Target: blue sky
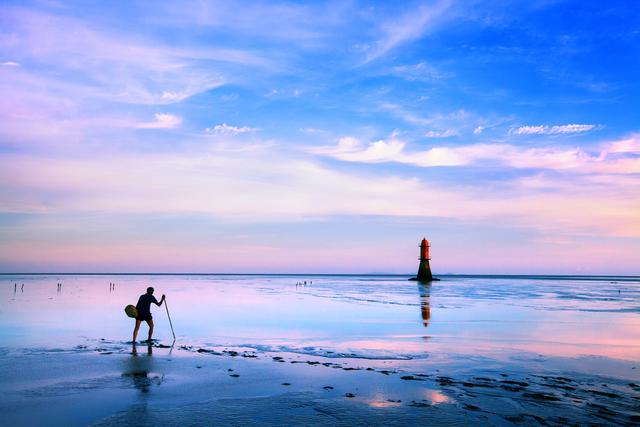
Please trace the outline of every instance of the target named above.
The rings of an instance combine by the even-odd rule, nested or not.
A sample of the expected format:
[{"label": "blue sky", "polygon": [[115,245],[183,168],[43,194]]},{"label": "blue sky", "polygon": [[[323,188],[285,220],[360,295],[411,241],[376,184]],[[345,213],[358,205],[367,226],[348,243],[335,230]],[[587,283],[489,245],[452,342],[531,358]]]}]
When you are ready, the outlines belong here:
[{"label": "blue sky", "polygon": [[0,6],[0,271],[343,272],[412,272],[416,266],[417,246],[423,235],[432,240],[435,271],[461,273],[637,274],[640,261],[640,17],[629,2],[563,1],[449,1],[421,2],[165,2],[3,2]]}]

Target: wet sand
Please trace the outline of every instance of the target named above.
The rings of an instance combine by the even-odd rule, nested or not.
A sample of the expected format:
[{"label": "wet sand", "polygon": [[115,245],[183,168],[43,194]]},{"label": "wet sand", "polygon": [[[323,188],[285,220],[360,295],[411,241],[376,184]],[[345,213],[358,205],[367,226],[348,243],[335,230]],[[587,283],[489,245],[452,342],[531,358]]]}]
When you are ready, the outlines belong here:
[{"label": "wet sand", "polygon": [[[73,321],[46,323],[47,316],[26,319],[26,303],[50,301],[49,317],[54,319],[79,301],[102,301],[105,295],[95,294],[96,278],[67,283],[68,300],[49,300],[48,282],[26,281],[25,291],[43,286],[22,301],[3,290],[2,323],[3,346],[0,350],[0,408],[4,425],[230,425],[425,425],[636,425],[640,420],[640,372],[637,335],[638,327],[632,294],[613,301],[603,298],[603,283],[542,283],[537,294],[524,294],[522,284],[493,291],[495,283],[471,282],[472,289],[484,295],[468,296],[469,289],[461,290],[462,297],[451,290],[460,283],[429,288],[428,307],[422,290],[395,279],[375,284],[376,293],[367,288],[372,281],[341,283],[337,279],[315,278],[316,287],[289,288],[289,278],[259,278],[223,283],[211,294],[203,291],[212,306],[238,326],[232,332],[222,319],[227,335],[189,328],[187,310],[181,310],[176,288],[183,281],[155,283],[171,290],[178,340],[173,346],[159,309],[154,307],[159,340],[150,345],[129,343],[104,325],[105,337],[88,333],[103,321],[99,312],[90,324],[73,326]],[[241,295],[263,310],[233,317],[234,301]],[[17,318],[33,324],[21,338],[9,325]],[[326,312],[328,319],[307,319],[309,303]],[[131,287],[132,296],[148,278],[135,278],[120,288]],[[110,305],[103,302],[76,310],[76,318],[85,318],[84,309],[91,311]],[[270,307],[280,299],[281,321],[275,322]],[[459,316],[472,311],[477,321],[465,327]],[[484,306],[503,307],[491,323]],[[621,327],[627,340],[606,331],[605,325]],[[112,327],[129,335],[128,319]],[[599,333],[581,334],[572,320]],[[627,293],[637,292],[637,282],[627,282]],[[119,295],[113,305],[124,305],[130,298]],[[35,331],[38,327],[48,332],[42,336]],[[264,329],[254,323],[262,317]],[[512,323],[506,330],[495,326]]]},{"label": "wet sand", "polygon": [[474,360],[410,368],[405,361],[399,366],[397,361],[311,356],[304,354],[262,351],[251,348],[227,347],[168,347],[164,344],[138,345],[134,354],[128,343],[101,341],[81,348],[55,351],[46,349],[4,352],[1,357],[3,399],[0,407],[5,425],[152,425],[208,425],[215,424],[238,425],[367,425],[375,424],[406,425],[426,422],[431,425],[531,425],[535,424],[554,425],[633,425],[640,421],[640,381],[632,366],[627,366],[636,382],[625,379],[563,370],[528,368],[526,363],[501,364],[500,369],[482,369]]}]

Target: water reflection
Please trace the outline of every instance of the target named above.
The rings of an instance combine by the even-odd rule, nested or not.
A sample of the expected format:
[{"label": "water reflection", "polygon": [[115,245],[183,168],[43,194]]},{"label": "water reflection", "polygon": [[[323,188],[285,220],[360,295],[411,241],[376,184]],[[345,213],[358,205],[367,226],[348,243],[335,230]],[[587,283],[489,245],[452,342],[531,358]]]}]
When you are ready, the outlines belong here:
[{"label": "water reflection", "polygon": [[430,293],[431,289],[430,284],[418,283],[418,289],[420,297],[420,305],[421,315],[423,322],[423,327],[428,327],[430,320],[431,316],[430,311]]},{"label": "water reflection", "polygon": [[159,375],[152,376],[151,374],[153,366],[153,347],[151,342],[146,345],[146,357],[139,357],[138,349],[135,341],[132,345],[132,357],[127,359],[126,364],[123,371],[122,376],[131,380],[133,386],[142,393],[148,393],[152,385],[155,384],[160,385],[162,379]]},{"label": "water reflection", "polygon": [[[322,347],[324,351],[362,354],[369,356],[399,356],[424,354],[424,336],[430,337],[429,354],[465,353],[501,357],[506,354],[520,352],[572,357],[588,355],[638,360],[640,341],[640,280],[611,283],[607,280],[504,278],[453,278],[431,284],[410,283],[406,278],[326,277],[316,279],[302,292],[290,292],[296,280],[289,276],[117,276],[117,293],[103,285],[114,281],[114,277],[92,276],[65,276],[63,280],[56,277],[39,276],[0,276],[0,343],[7,348],[71,348],[96,342],[129,340],[132,320],[124,314],[123,307],[138,300],[140,290],[151,285],[172,299],[171,315],[180,343],[271,346],[285,346],[289,348]],[[168,317],[159,307],[154,317],[156,342],[152,358],[169,353],[173,337]],[[147,344],[138,343],[138,359],[150,359]],[[431,322],[431,294],[437,302],[436,321]],[[52,285],[60,282],[58,295]],[[414,304],[419,301],[419,315]]]},{"label": "water reflection", "polygon": [[[153,354],[153,348],[152,341],[148,341],[150,342],[147,342],[147,355],[150,356]],[[132,354],[135,358],[136,357],[138,356],[137,345],[135,341],[133,341],[132,344]]]}]

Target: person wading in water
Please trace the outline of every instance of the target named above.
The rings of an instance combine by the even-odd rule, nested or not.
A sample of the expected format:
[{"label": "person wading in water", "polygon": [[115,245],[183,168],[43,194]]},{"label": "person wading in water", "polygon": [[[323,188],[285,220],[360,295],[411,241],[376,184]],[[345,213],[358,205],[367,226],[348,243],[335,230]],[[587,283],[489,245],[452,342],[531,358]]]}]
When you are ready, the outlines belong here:
[{"label": "person wading in water", "polygon": [[153,287],[148,287],[146,294],[140,296],[136,306],[138,314],[133,333],[133,341],[135,344],[139,328],[142,321],[146,321],[149,326],[148,342],[151,342],[154,326],[154,325],[150,309],[151,302],[160,307],[165,300],[165,295],[163,294],[159,303],[153,295],[154,289]]}]

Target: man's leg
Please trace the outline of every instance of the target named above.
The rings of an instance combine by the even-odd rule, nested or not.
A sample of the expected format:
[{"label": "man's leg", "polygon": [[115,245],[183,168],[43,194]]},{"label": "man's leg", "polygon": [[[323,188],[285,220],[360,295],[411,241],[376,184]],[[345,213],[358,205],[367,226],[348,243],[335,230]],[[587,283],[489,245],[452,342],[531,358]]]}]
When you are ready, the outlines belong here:
[{"label": "man's leg", "polygon": [[148,341],[151,341],[153,333],[154,325],[152,318],[151,320],[148,320],[147,322],[149,326],[149,330]]},{"label": "man's leg", "polygon": [[137,338],[138,331],[141,323],[141,321],[136,319],[136,321],[133,333],[133,340],[134,344]]}]

